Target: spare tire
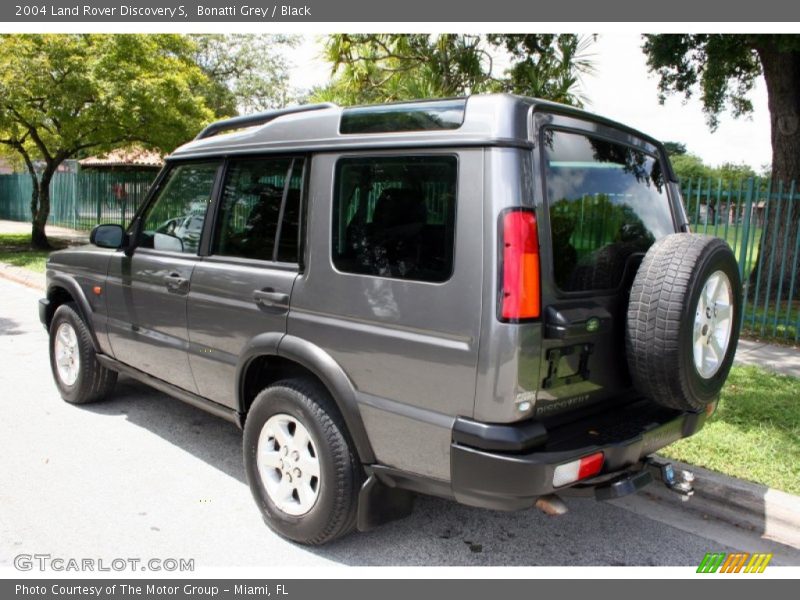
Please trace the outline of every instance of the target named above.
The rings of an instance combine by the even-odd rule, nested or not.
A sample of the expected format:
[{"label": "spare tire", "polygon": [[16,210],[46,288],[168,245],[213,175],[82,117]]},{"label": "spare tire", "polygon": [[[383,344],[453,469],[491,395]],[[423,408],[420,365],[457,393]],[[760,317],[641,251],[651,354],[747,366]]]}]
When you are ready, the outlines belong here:
[{"label": "spare tire", "polygon": [[628,365],[634,385],[637,390],[658,404],[673,409],[698,411],[717,398],[730,370],[738,341],[742,290],[737,262],[731,248],[721,239],[705,235],[682,233],[669,235],[656,242],[646,254],[637,272],[631,291],[626,326],[626,344]]}]

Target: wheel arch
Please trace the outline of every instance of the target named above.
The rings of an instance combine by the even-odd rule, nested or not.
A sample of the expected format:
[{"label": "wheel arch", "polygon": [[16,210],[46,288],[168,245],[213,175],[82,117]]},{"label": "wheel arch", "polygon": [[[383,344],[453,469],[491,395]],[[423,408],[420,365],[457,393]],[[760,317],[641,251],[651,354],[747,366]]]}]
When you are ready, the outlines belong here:
[{"label": "wheel arch", "polygon": [[323,349],[298,337],[276,333],[266,333],[253,338],[242,353],[237,366],[236,379],[236,403],[242,425],[250,406],[256,394],[269,384],[288,377],[305,376],[314,378],[328,391],[334,401],[345,424],[359,458],[363,464],[375,463],[375,457],[357,404],[355,388],[340,365]]},{"label": "wheel arch", "polygon": [[91,317],[93,311],[80,285],[72,278],[60,275],[54,275],[48,280],[47,295],[48,303],[46,313],[46,327],[49,328],[56,310],[62,305],[70,302],[74,303],[79,314],[86,325],[90,335],[93,347],[97,353],[101,351]]}]

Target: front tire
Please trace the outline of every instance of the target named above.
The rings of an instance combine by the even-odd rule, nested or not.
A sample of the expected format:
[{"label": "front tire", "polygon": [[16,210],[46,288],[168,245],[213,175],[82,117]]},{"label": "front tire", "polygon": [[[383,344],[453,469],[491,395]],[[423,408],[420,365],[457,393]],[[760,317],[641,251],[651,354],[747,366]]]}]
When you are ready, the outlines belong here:
[{"label": "front tire", "polygon": [[72,404],[86,404],[101,401],[110,393],[116,382],[118,373],[102,366],[97,360],[89,329],[79,314],[74,303],[66,303],[57,308],[50,325],[50,360],[52,373],[60,394],[65,401]]},{"label": "front tire", "polygon": [[244,458],[246,474],[253,496],[269,527],[282,536],[306,545],[322,545],[351,532],[355,527],[359,489],[363,479],[362,469],[348,439],[345,425],[327,391],[315,382],[304,379],[290,379],[271,385],[257,395],[248,413],[244,430]]}]

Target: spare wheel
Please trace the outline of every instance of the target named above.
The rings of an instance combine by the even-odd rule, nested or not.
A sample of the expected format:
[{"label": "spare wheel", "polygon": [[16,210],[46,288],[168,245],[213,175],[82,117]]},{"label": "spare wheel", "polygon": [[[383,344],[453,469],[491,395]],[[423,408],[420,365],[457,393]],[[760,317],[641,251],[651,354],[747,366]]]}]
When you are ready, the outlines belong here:
[{"label": "spare wheel", "polygon": [[730,370],[738,341],[742,290],[738,267],[734,254],[725,241],[715,237],[697,234],[681,233],[669,235],[656,242],[648,251],[638,270],[632,286],[626,324],[627,359],[634,386],[643,394],[659,404],[674,409],[698,411],[717,398]]}]

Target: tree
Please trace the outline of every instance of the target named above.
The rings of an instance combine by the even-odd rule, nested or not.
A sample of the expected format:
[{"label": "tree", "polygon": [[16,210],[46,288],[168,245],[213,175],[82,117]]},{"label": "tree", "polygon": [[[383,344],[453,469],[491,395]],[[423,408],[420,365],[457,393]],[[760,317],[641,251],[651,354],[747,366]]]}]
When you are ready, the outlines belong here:
[{"label": "tree", "polygon": [[581,107],[584,98],[580,90],[580,74],[592,72],[592,63],[587,52],[594,38],[573,35],[529,34],[522,35],[392,34],[329,35],[325,48],[326,59],[332,64],[332,82],[324,88],[315,90],[312,95],[316,101],[333,101],[345,105],[452,96],[486,92],[509,92],[544,98]]},{"label": "tree", "polygon": [[[88,151],[101,152],[133,142],[168,151],[191,138],[201,126],[213,117],[204,99],[195,92],[207,84],[207,77],[193,61],[193,43],[183,35],[109,35],[99,34],[31,35],[0,35],[0,143],[17,153],[22,159],[33,183],[31,203],[32,227],[32,245],[37,248],[50,248],[44,228],[50,211],[50,183],[60,164],[67,159]],[[44,167],[38,170],[34,164],[38,158]]]},{"label": "tree", "polygon": [[706,165],[700,157],[694,154],[688,152],[685,154],[673,156],[669,159],[675,173],[681,181],[693,180],[710,177],[712,176],[712,169]]},{"label": "tree", "polygon": [[[728,109],[735,118],[749,113],[754,109],[749,96],[758,77],[763,75],[767,90],[771,124],[772,161],[771,177],[774,182],[800,179],[800,36],[775,34],[659,34],[644,36],[644,49],[650,70],[658,73],[661,102],[671,93],[681,94],[687,98],[699,90],[709,126],[716,130],[719,114]],[[761,248],[782,247],[784,232],[788,234],[787,254],[773,263],[777,265],[771,279],[775,288],[782,287],[784,292],[788,292],[792,269],[786,269],[783,283],[780,276],[780,265],[787,261],[792,264],[800,228],[800,207],[797,202],[784,202],[779,220],[776,203],[772,203],[761,241]],[[750,278],[757,277],[759,269],[754,269]]]},{"label": "tree", "polygon": [[687,149],[685,143],[670,141],[663,142],[664,148],[667,153],[670,157],[683,155],[687,154]]},{"label": "tree", "polygon": [[744,163],[738,163],[725,162],[715,169],[714,170],[714,176],[718,177],[726,182],[742,181],[743,180],[755,177],[756,175],[755,171],[748,165]]},{"label": "tree", "polygon": [[202,92],[218,118],[240,113],[250,113],[285,106],[291,98],[289,82],[289,66],[285,53],[297,45],[299,37],[286,35],[238,34],[198,34],[190,36],[195,44],[194,59],[208,77],[205,88]]}]

